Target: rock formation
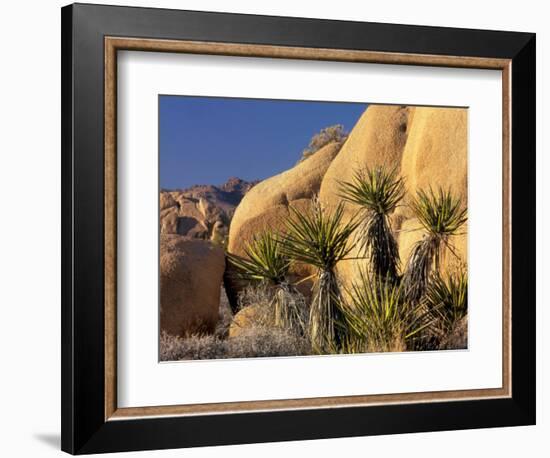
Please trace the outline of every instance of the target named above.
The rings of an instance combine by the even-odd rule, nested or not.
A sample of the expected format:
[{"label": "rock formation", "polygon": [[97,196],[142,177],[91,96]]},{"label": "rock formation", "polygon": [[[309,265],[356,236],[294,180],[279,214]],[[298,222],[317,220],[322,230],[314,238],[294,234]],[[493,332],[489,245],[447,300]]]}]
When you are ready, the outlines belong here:
[{"label": "rock formation", "polygon": [[[344,146],[327,171],[321,186],[320,199],[326,206],[335,206],[340,200],[338,194],[339,182],[352,180],[356,168],[383,166],[396,167],[405,180],[407,191],[403,203],[392,217],[392,225],[397,234],[401,260],[403,266],[414,244],[422,238],[423,232],[407,204],[419,189],[439,188],[449,189],[467,205],[467,113],[466,109],[372,105],[368,107],[352,131]],[[344,261],[338,267],[339,274],[347,285],[355,278],[364,261]],[[467,236],[462,235],[453,238],[461,262],[466,262]],[[347,218],[358,212],[358,207],[347,203]],[[460,262],[453,256],[447,256],[445,268]],[[350,258],[358,253],[352,251]]]},{"label": "rock formation", "polygon": [[[423,231],[408,205],[419,189],[441,188],[450,189],[467,206],[467,109],[371,105],[360,118],[344,144],[330,143],[290,169],[256,184],[232,178],[222,186],[197,186],[181,191],[163,191],[160,196],[161,254],[161,328],[172,334],[180,335],[197,332],[212,332],[218,318],[220,288],[222,277],[233,313],[238,310],[237,297],[244,285],[235,276],[230,264],[226,266],[223,249],[211,243],[227,239],[227,251],[240,256],[245,255],[245,245],[263,230],[284,231],[291,206],[301,212],[311,205],[312,198],[318,195],[323,205],[331,209],[340,203],[340,182],[352,180],[356,169],[384,165],[397,168],[404,179],[407,191],[403,203],[390,218],[397,237],[403,266],[414,244],[423,237]],[[443,261],[443,268],[448,269],[467,262],[467,227],[462,235],[452,238],[458,257],[449,254]],[[310,296],[312,267],[294,264],[290,273],[292,281],[299,281],[298,289],[306,297]],[[336,269],[344,285],[349,285],[357,276],[359,269],[366,261],[354,260],[342,261]],[[238,311],[228,333],[235,337],[254,317],[254,305]],[[359,210],[353,204],[346,204],[346,219],[350,218]],[[359,254],[355,250],[348,257],[353,258]]]},{"label": "rock formation", "polygon": [[[356,124],[339,154],[332,163],[328,169],[321,185],[319,196],[322,204],[332,209],[341,202],[340,191],[340,181],[352,181],[355,171],[360,168],[381,166],[398,167],[401,162],[411,125],[413,115],[415,108],[402,106],[373,105],[368,107]],[[343,261],[338,266],[338,273],[348,287],[358,272],[358,268],[364,265],[366,261]],[[348,203],[346,207],[346,221],[352,218],[360,208]],[[355,257],[360,255],[354,250],[348,257]]]},{"label": "rock formation", "polygon": [[[253,239],[254,235],[266,229],[277,230],[285,230],[285,222],[290,212],[289,205],[298,210],[303,210],[309,206],[312,197],[318,194],[323,176],[340,149],[340,143],[329,143],[314,154],[287,171],[269,178],[257,184],[246,194],[237,208],[231,222],[228,247],[229,252],[240,256],[244,255],[245,244]],[[234,311],[237,309],[236,294],[242,287],[229,272],[224,279],[230,302]],[[304,278],[310,275],[310,269],[306,266],[295,266],[291,274],[300,277]],[[309,294],[311,283],[306,281],[298,285],[304,296]]]},{"label": "rock formation", "polygon": [[220,289],[225,268],[225,256],[222,248],[207,241],[188,238],[177,234],[161,234],[160,245],[160,329],[170,334],[182,336],[195,333],[213,332],[218,319],[220,299]]},{"label": "rock formation", "polygon": [[245,194],[257,182],[247,182],[238,178],[230,178],[226,183],[220,186],[206,185],[197,185],[184,190],[167,191],[163,190],[160,194],[160,229],[163,234],[177,234],[192,238],[211,240],[215,242],[223,242],[227,237],[229,225],[235,209]]}]

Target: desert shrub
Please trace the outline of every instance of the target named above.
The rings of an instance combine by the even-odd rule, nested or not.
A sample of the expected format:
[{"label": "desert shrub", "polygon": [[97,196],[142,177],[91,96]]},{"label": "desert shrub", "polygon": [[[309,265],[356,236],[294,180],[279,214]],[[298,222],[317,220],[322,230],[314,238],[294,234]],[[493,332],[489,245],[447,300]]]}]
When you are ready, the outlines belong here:
[{"label": "desert shrub", "polygon": [[454,197],[450,191],[444,191],[440,188],[436,193],[431,189],[427,192],[420,190],[410,206],[423,227],[425,234],[421,240],[415,244],[411,252],[403,278],[404,289],[408,300],[415,302],[419,301],[426,291],[430,277],[433,272],[439,272],[442,257],[447,249],[457,258],[452,241],[452,237],[458,234],[460,229],[467,220],[467,209],[463,208],[461,199]]},{"label": "desert shrub", "polygon": [[252,326],[243,331],[239,336],[226,339],[222,339],[214,335],[196,335],[185,338],[173,336],[166,333],[161,334],[160,349],[160,361],[240,358],[290,356],[298,356],[311,354],[311,349],[306,339],[278,328],[270,328],[259,326]]},{"label": "desert shrub", "polygon": [[275,286],[263,283],[249,285],[238,293],[238,304],[240,309],[253,306],[255,308],[254,319],[254,325],[266,327],[274,326],[298,335],[303,335],[307,333],[308,313],[308,307],[304,297],[297,289],[286,284]]},{"label": "desert shrub", "polygon": [[467,313],[461,320],[457,322],[455,326],[450,333],[445,336],[439,341],[438,348],[440,350],[447,350],[468,349],[468,318]]},{"label": "desert shrub", "polygon": [[163,332],[160,339],[160,361],[173,361],[189,359],[213,359],[222,357],[224,353],[224,340],[214,335],[195,335],[183,338],[184,337],[174,336],[167,333]]},{"label": "desert shrub", "polygon": [[268,230],[255,237],[251,243],[247,243],[245,247],[245,257],[241,257],[228,253],[228,259],[236,268],[236,274],[246,280],[253,282],[256,294],[262,296],[257,298],[259,304],[263,304],[264,317],[267,323],[302,334],[305,332],[306,321],[304,316],[305,302],[300,294],[287,278],[290,260],[282,250],[279,236]]},{"label": "desert shrub", "polygon": [[357,223],[353,220],[343,224],[344,209],[342,204],[338,205],[333,212],[324,209],[318,199],[313,199],[311,207],[308,211],[302,212],[290,206],[291,214],[286,223],[287,231],[283,238],[282,248],[289,258],[296,262],[312,265],[317,271],[313,286],[309,317],[308,334],[315,351],[321,353],[332,353],[337,351],[343,340],[343,331],[335,324],[342,319],[338,303],[341,298],[341,286],[335,270],[337,262],[344,260],[352,248],[348,241],[350,236],[357,227]]},{"label": "desert shrub", "polygon": [[396,282],[399,268],[399,252],[397,242],[394,237],[389,217],[405,194],[404,180],[398,176],[397,169],[387,169],[383,167],[377,167],[372,169],[359,170],[355,172],[353,179],[349,182],[340,182],[340,193],[343,199],[357,205],[361,208],[360,212],[361,222],[356,234],[360,254],[366,256],[369,260],[372,272],[382,277]]},{"label": "desert shrub", "polygon": [[423,300],[435,323],[433,336],[437,347],[448,345],[443,343],[448,340],[449,336],[453,335],[468,313],[467,294],[467,275],[463,272],[453,273],[444,276],[438,273],[432,276],[428,285],[425,296]]},{"label": "desert shrub", "polygon": [[299,356],[311,354],[311,348],[307,339],[302,336],[297,335],[284,329],[261,326],[252,326],[247,328],[238,336],[227,340],[228,348],[227,357],[234,358],[261,357],[292,356]]},{"label": "desert shrub", "polygon": [[244,247],[245,257],[239,256],[229,253],[228,256],[229,261],[237,268],[237,274],[248,281],[267,282],[273,284],[278,284],[286,281],[290,261],[280,248],[279,237],[272,230],[267,230],[255,236],[250,243],[246,242]]},{"label": "desert shrub", "polygon": [[370,276],[361,270],[359,280],[353,283],[347,294],[348,300],[340,303],[344,318],[342,324],[347,330],[344,351],[349,353],[405,351],[416,347],[416,342],[420,335],[433,325],[433,319],[424,305],[413,305],[405,301],[402,288],[394,282],[379,276]]},{"label": "desert shrub", "polygon": [[238,305],[239,309],[241,309],[252,306],[257,306],[261,308],[268,309],[270,305],[272,299],[272,295],[265,283],[264,284],[260,283],[261,284],[255,284],[248,285],[238,293]]},{"label": "desert shrub", "polygon": [[336,125],[330,126],[323,129],[312,137],[307,148],[303,150],[302,157],[299,162],[303,161],[314,154],[323,147],[332,142],[343,144],[349,135],[345,131],[343,125],[338,124]]},{"label": "desert shrub", "polygon": [[220,293],[220,297],[219,316],[216,326],[215,330],[214,335],[222,339],[227,337],[229,333],[229,328],[233,319],[233,313],[229,304],[225,290],[222,286]]}]

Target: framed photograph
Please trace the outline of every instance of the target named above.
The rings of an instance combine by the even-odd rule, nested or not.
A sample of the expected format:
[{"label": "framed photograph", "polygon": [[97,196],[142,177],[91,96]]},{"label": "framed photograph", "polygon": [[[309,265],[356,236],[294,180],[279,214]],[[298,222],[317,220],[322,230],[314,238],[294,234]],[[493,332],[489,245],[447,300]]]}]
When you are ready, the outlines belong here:
[{"label": "framed photograph", "polygon": [[62,8],[62,449],[77,454],[535,424],[535,34],[525,33],[76,4]]}]

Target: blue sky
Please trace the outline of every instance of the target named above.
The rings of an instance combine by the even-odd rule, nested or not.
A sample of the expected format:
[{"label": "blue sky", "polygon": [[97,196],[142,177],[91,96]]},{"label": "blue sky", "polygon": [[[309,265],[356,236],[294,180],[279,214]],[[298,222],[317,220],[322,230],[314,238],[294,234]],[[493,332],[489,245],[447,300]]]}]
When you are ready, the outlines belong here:
[{"label": "blue sky", "polygon": [[288,169],[297,162],[312,136],[323,128],[335,124],[343,124],[347,132],[351,129],[367,106],[363,103],[314,102],[179,96],[161,95],[159,99],[159,114],[160,182],[161,188],[170,189],[185,188],[195,184],[222,184],[230,177],[234,176],[247,180],[264,179]]}]

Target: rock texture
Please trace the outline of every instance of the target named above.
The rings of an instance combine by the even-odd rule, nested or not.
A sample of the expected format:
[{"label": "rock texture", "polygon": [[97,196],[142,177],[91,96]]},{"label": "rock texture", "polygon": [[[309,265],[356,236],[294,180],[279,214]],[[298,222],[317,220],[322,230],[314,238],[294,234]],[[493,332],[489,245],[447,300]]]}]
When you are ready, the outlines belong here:
[{"label": "rock texture", "polygon": [[411,125],[414,108],[395,106],[378,106],[374,105],[368,107],[353,129],[338,155],[328,169],[321,185],[320,196],[322,202],[328,205],[336,205],[340,202],[339,191],[339,182],[344,181],[351,181],[356,168],[373,167],[381,165],[392,167],[401,163],[404,150]]},{"label": "rock texture", "polygon": [[[421,189],[436,189],[440,186],[447,190],[451,190],[455,197],[459,197],[465,206],[468,202],[467,179],[468,174],[467,153],[468,134],[467,125],[467,110],[438,108],[415,107],[410,131],[401,162],[401,172],[405,179],[408,192],[405,203]],[[423,230],[418,230],[421,226],[411,213],[407,206],[402,206],[398,212],[396,224],[401,231],[398,239],[401,259],[406,261],[412,247],[423,235]],[[460,263],[467,264],[467,225],[460,230],[462,235],[454,236],[452,240],[458,258],[450,253],[444,258],[442,269],[455,269]]]},{"label": "rock texture", "polygon": [[253,305],[241,309],[234,317],[229,328],[229,337],[237,337],[241,335],[246,334],[247,330],[257,322],[260,311],[260,307]]},{"label": "rock texture", "polygon": [[256,182],[249,182],[236,178],[230,178],[226,183],[220,186],[204,185],[198,185],[184,190],[168,191],[160,191],[160,229],[163,234],[177,234],[192,238],[211,240],[215,242],[223,242],[227,236],[229,225],[235,209],[245,194],[253,187]]},{"label": "rock texture", "polygon": [[319,192],[321,182],[328,168],[340,149],[340,143],[330,143],[308,158],[287,171],[267,179],[254,186],[245,196],[237,208],[231,223],[228,248],[230,252],[239,255],[243,254],[243,242],[248,239],[247,235],[256,233],[266,228],[283,229],[284,218],[287,214],[289,205],[296,206],[310,199]]},{"label": "rock texture", "polygon": [[418,190],[440,185],[452,191],[455,195],[460,196],[467,204],[467,145],[468,141],[467,128],[467,109],[452,109],[419,107],[414,109],[414,115],[401,163],[402,174],[406,177],[406,184],[410,194],[414,193]]},{"label": "rock texture", "polygon": [[183,336],[188,334],[213,332],[219,317],[220,289],[225,268],[225,259],[223,249],[207,241],[192,239],[173,234],[161,234],[160,247],[160,322],[161,330],[173,335]]}]

